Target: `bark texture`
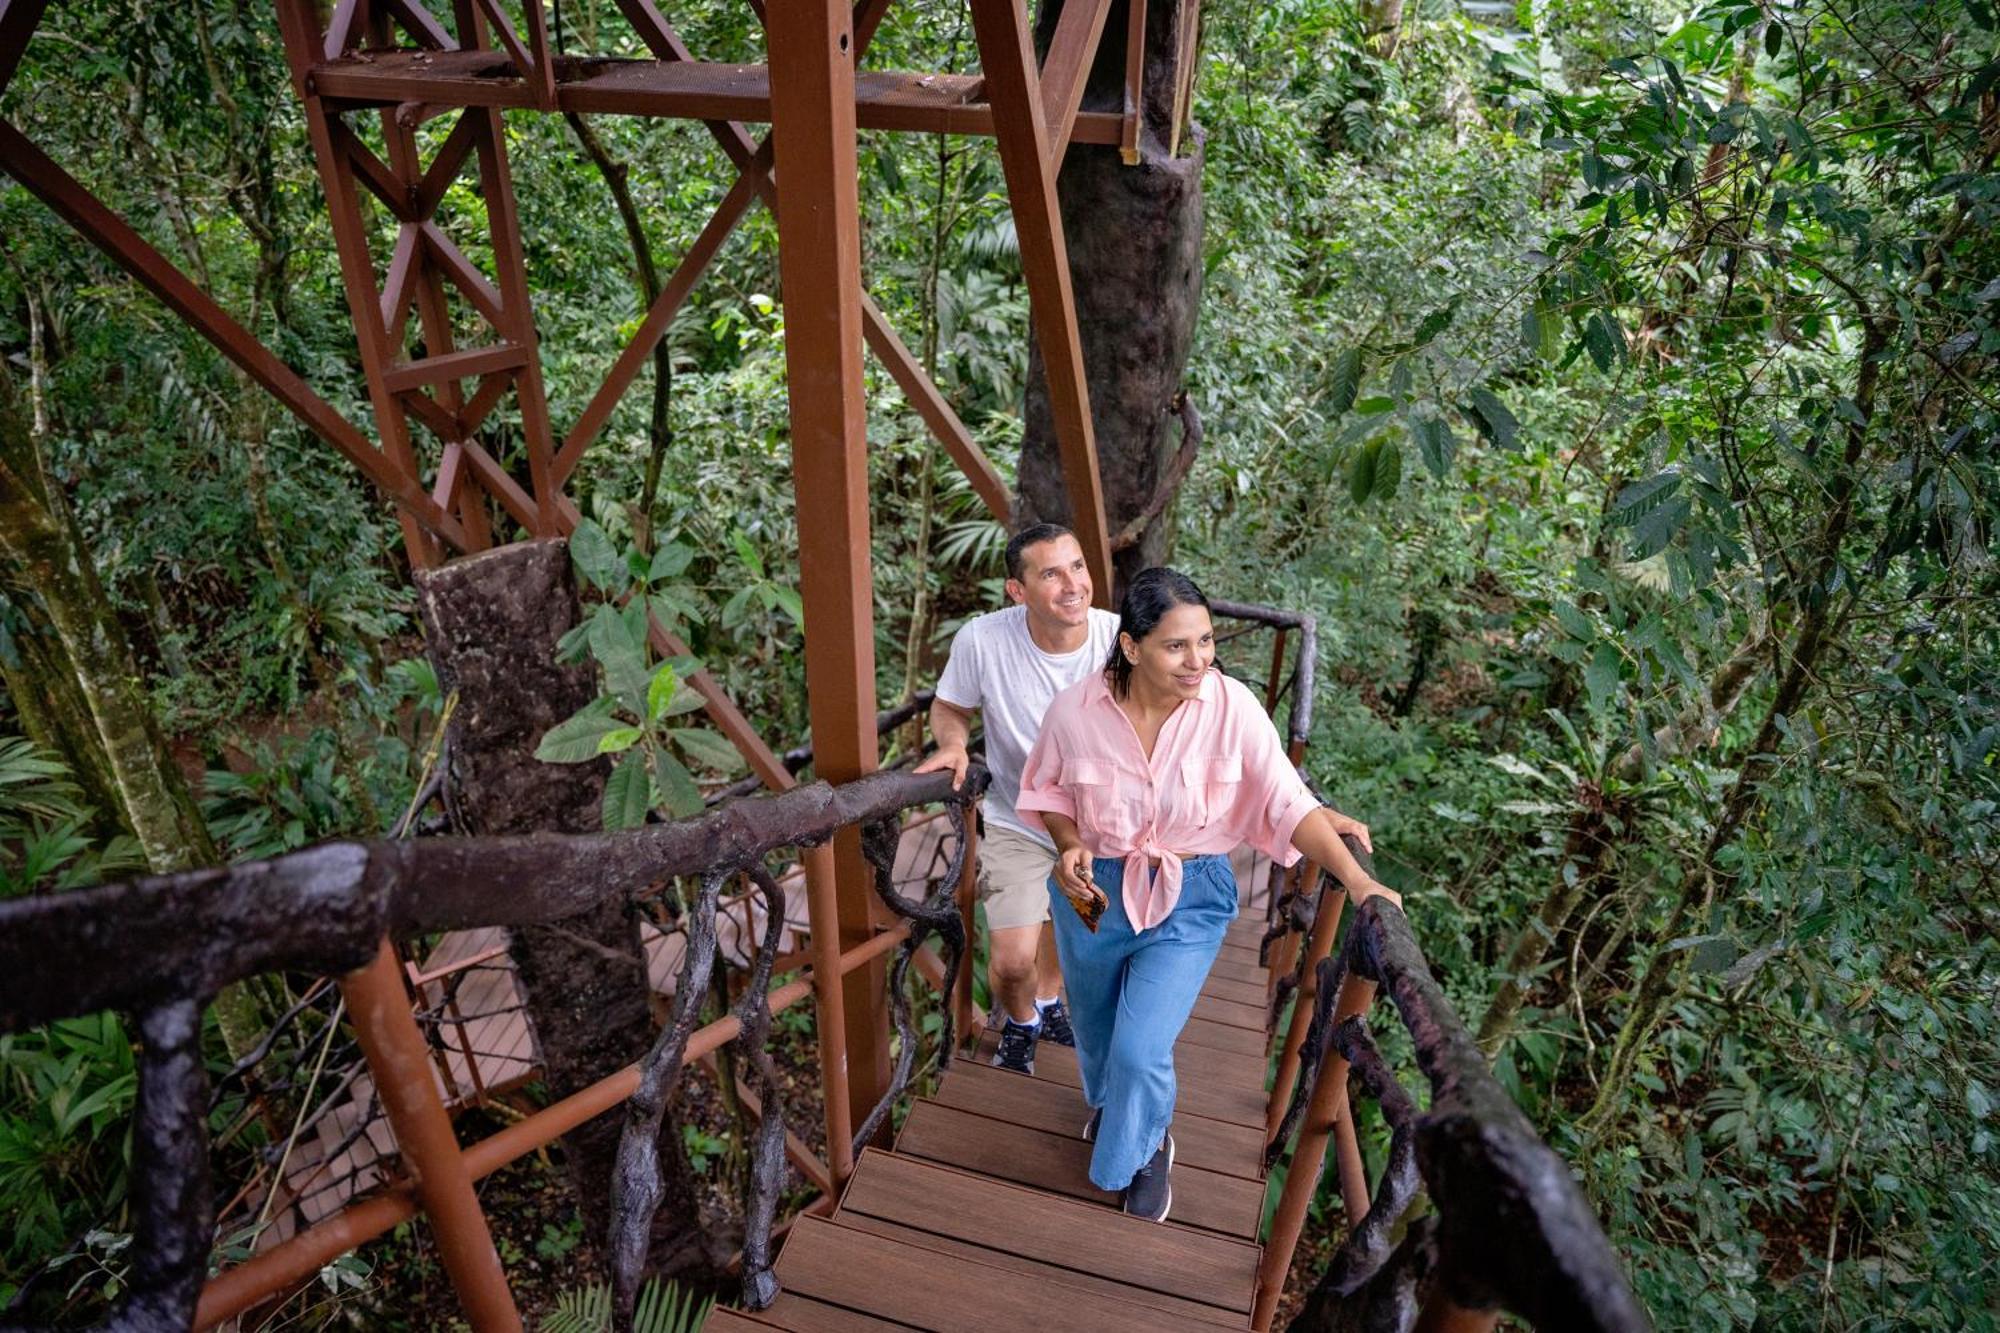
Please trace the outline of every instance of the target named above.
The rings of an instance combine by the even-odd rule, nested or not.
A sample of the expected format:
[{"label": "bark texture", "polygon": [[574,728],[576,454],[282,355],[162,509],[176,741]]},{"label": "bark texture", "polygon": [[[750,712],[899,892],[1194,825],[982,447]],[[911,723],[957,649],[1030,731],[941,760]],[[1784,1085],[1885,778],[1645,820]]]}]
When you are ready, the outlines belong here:
[{"label": "bark texture", "polygon": [[[595,832],[609,761],[557,766],[533,758],[542,734],[596,697],[593,666],[557,664],[556,643],[580,616],[565,543],[516,543],[414,573],[426,641],[443,689],[459,693],[449,744],[448,806],[460,831],[472,835]],[[611,898],[557,923],[516,927],[509,939],[549,1090],[557,1098],[571,1094],[641,1058],[652,1042],[653,1023],[638,922],[622,898]],[[612,1113],[587,1123],[564,1138],[566,1164],[589,1235],[602,1239],[611,1225],[610,1192],[622,1118]],[[700,1230],[676,1123],[670,1122],[662,1141],[668,1191],[660,1213],[663,1234],[698,1245]],[[496,881],[492,892],[504,896],[509,885]]]},{"label": "bark texture", "polygon": [[[126,636],[108,600],[59,481],[49,473],[10,373],[0,368],[0,550],[10,566],[10,580],[31,587],[54,630],[89,718],[90,736],[100,754],[74,761],[80,774],[99,768],[111,777],[121,822],[135,835],[152,870],[166,872],[215,863],[216,851],[184,780],[167,751]],[[74,697],[68,680],[48,686],[50,701]]]},{"label": "bark texture", "polygon": [[[1140,162],[1127,167],[1115,146],[1072,145],[1057,180],[1109,530],[1116,532],[1148,508],[1181,441],[1174,408],[1193,341],[1203,275],[1202,136],[1192,126],[1180,142],[1181,156],[1170,156],[1179,5],[1149,5]],[[1025,433],[1018,475],[1017,523],[1070,520],[1040,347],[1032,345],[1025,405]],[[1091,110],[1114,110],[1121,106],[1126,5],[1113,4],[1082,104]],[[1163,518],[1148,525],[1133,545],[1114,555],[1119,581],[1166,558],[1170,525]],[[1037,42],[1045,46],[1062,5],[1048,0],[1039,14]]]}]

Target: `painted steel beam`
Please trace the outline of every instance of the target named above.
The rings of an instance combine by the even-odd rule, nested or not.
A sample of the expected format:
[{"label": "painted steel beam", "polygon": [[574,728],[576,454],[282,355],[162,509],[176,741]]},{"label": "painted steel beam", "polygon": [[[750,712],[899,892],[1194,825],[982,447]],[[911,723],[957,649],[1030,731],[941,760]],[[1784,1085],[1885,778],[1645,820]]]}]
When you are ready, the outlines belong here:
[{"label": "painted steel beam", "polygon": [[1041,70],[1044,121],[1047,125],[1054,165],[1058,170],[1071,140],[1091,66],[1098,49],[1112,0],[1068,0],[1060,13]]},{"label": "painted steel beam", "polygon": [[[847,0],[777,0],[766,12],[777,168],[791,201],[779,214],[779,260],[786,321],[787,384],[805,622],[805,655],[816,769],[821,777],[839,784],[875,770],[877,759],[873,593],[867,458],[853,21]],[[840,990],[841,1041],[821,1027],[827,1101],[843,1100],[847,1126],[863,1122],[889,1084],[884,963],[879,959],[845,977]],[[842,950],[860,944],[873,933],[873,888],[858,829],[848,828],[833,841],[833,904],[828,904],[823,865],[810,900],[815,948],[824,948],[830,924]],[[830,1148],[839,1148],[840,1123],[829,1115]],[[836,922],[823,919],[828,905],[836,906]]]},{"label": "painted steel beam", "polygon": [[20,64],[28,41],[46,8],[47,0],[0,0],[0,93],[4,93]]},{"label": "painted steel beam", "polygon": [[[678,60],[596,60],[576,63],[574,76],[557,81],[555,107],[566,112],[766,123],[771,120],[771,80],[766,66]],[[504,51],[466,50],[451,52],[380,51],[366,61],[347,59],[319,64],[310,73],[311,87],[329,103],[348,108],[419,103],[449,107],[535,108],[537,96]],[[906,72],[863,72],[855,75],[854,115],[860,129],[994,136],[994,108],[981,98],[982,81],[978,76]],[[1077,112],[1072,141],[1117,144],[1122,118],[1111,113]]]}]

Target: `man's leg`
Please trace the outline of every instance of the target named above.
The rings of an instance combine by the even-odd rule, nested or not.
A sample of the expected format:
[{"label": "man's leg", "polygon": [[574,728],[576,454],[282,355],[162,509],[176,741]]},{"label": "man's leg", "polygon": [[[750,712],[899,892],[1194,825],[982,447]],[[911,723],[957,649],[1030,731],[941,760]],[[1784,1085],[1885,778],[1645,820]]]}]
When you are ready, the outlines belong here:
[{"label": "man's leg", "polygon": [[994,1012],[1002,1019],[999,1046],[994,1058],[995,1064],[1023,1073],[1033,1073],[1035,1047],[1042,1030],[1042,1015],[1035,998],[1038,981],[1037,947],[1049,913],[1046,884],[1054,854],[1021,832],[1005,827],[991,827],[980,848],[980,891],[988,922],[989,967],[988,978]]},{"label": "man's leg", "polygon": [[1036,949],[1045,925],[990,928],[989,985],[996,1009],[1017,1023],[1032,1025],[1040,1021],[1036,1003],[1037,972]]}]

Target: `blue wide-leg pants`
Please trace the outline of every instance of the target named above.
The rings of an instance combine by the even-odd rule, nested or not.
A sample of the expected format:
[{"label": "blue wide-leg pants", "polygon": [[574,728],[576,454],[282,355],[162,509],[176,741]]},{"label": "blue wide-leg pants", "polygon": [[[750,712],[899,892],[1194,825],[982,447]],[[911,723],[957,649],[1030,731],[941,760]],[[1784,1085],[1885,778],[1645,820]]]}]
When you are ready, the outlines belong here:
[{"label": "blue wide-leg pants", "polygon": [[1172,1116],[1177,1092],[1173,1050],[1238,908],[1237,885],[1226,856],[1206,855],[1185,859],[1181,894],[1167,920],[1142,933],[1134,933],[1121,900],[1122,860],[1098,858],[1093,861],[1094,882],[1110,899],[1096,932],[1090,931],[1051,878],[1051,913],[1076,1041],[1084,1093],[1089,1106],[1103,1110],[1088,1171],[1092,1183],[1106,1190],[1122,1190],[1159,1147]]}]

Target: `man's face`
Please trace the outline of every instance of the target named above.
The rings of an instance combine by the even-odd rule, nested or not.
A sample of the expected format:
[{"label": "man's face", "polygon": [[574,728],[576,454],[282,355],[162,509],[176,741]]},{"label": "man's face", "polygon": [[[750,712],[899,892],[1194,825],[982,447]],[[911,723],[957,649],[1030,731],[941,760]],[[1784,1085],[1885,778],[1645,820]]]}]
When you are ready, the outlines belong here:
[{"label": "man's face", "polygon": [[1066,535],[1027,547],[1022,554],[1022,578],[1007,580],[1005,587],[1010,600],[1026,605],[1030,616],[1050,625],[1074,626],[1086,623],[1094,587],[1079,543],[1073,536]]}]

